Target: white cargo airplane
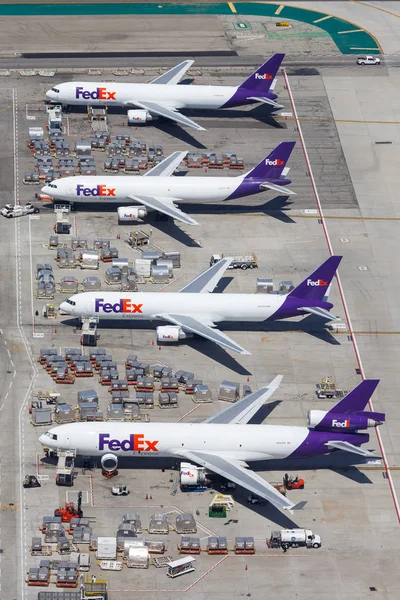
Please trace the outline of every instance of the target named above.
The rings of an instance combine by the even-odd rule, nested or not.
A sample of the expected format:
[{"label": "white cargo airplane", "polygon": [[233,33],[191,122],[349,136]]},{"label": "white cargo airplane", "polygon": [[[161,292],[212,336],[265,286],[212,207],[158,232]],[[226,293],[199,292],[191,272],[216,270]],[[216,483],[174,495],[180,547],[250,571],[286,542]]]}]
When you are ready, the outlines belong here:
[{"label": "white cargo airplane", "polygon": [[176,85],[195,61],[189,60],[183,62],[146,84],[136,83],[80,82],[76,81],[60,83],[45,93],[50,102],[64,105],[121,106],[128,109],[128,117],[130,122],[144,123],[158,117],[163,117],[198,130],[205,129],[181,113],[180,109],[222,109],[257,103],[267,104],[273,109],[283,108],[276,101],[277,95],[273,92],[276,82],[275,78],[285,54],[276,54],[259,68],[239,86],[182,86]]},{"label": "white cargo airplane", "polygon": [[265,190],[271,190],[280,194],[289,195],[294,193],[285,186],[292,182],[286,178],[290,168],[285,167],[296,142],[281,142],[272,152],[248,173],[235,177],[175,177],[171,176],[188,153],[176,151],[141,177],[113,176],[64,177],[53,181],[42,188],[42,193],[56,201],[74,203],[120,203],[135,202],[136,206],[117,208],[120,220],[143,218],[147,215],[147,209],[160,212],[170,217],[191,225],[198,225],[197,221],[179,209],[176,204],[181,202],[188,203],[207,203],[225,201],[256,194]]},{"label": "white cargo airplane", "polygon": [[308,314],[313,314],[330,321],[338,319],[328,312],[333,306],[328,300],[331,283],[342,257],[333,255],[287,295],[271,294],[211,294],[233,258],[225,258],[213,265],[177,293],[161,293],[85,292],[74,295],[60,304],[60,312],[75,316],[97,316],[100,320],[111,319],[138,321],[161,320],[168,322],[172,325],[157,327],[157,338],[159,342],[172,343],[196,334],[218,344],[223,347],[245,355],[250,353],[222,332],[216,329],[216,323],[232,321],[241,323],[271,321]]},{"label": "white cargo airplane", "polygon": [[385,413],[363,411],[380,380],[365,380],[329,411],[311,410],[308,414],[308,427],[271,425],[248,425],[251,419],[279,386],[282,378],[279,374],[267,387],[262,388],[207,419],[204,423],[124,423],[96,422],[65,424],[51,429],[39,438],[43,446],[56,450],[73,450],[77,455],[90,456],[100,456],[103,469],[114,471],[118,465],[118,457],[170,457],[195,463],[243,487],[281,509],[301,508],[305,503],[294,504],[260,476],[246,467],[248,462],[292,458],[310,458],[339,450],[366,457],[371,456],[370,452],[360,447],[369,441],[369,435],[358,431],[377,426],[385,421]]}]

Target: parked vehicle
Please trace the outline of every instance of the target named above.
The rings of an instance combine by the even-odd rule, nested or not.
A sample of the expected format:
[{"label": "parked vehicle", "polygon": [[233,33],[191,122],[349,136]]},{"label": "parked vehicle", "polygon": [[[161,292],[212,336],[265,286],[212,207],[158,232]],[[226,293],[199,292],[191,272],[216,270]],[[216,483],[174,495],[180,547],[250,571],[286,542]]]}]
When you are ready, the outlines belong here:
[{"label": "parked vehicle", "polygon": [[8,204],[0,211],[2,215],[8,218],[13,218],[27,215],[28,214],[36,214],[40,212],[39,208],[35,207],[32,203],[29,203],[25,205],[16,205]]},{"label": "parked vehicle", "polygon": [[[258,265],[256,256],[253,253],[249,255],[244,255],[234,256],[232,261],[228,269],[235,269],[239,268],[243,270],[257,268],[258,268]],[[210,260],[210,266],[212,266],[218,262],[226,256],[229,256],[229,254],[213,254]]]},{"label": "parked vehicle", "polygon": [[272,532],[270,538],[266,542],[269,548],[281,548],[285,550],[289,548],[305,547],[310,548],[319,548],[322,544],[320,536],[307,529],[294,529],[290,530],[286,529],[285,530],[275,531]]},{"label": "parked vehicle", "polygon": [[361,56],[357,58],[357,64],[360,65],[380,65],[381,61],[379,57],[368,55],[364,55],[366,56]]},{"label": "parked vehicle", "polygon": [[112,495],[117,496],[127,496],[129,493],[129,489],[128,491],[126,484],[125,486],[121,485],[117,485],[119,486],[113,486],[112,489]]}]

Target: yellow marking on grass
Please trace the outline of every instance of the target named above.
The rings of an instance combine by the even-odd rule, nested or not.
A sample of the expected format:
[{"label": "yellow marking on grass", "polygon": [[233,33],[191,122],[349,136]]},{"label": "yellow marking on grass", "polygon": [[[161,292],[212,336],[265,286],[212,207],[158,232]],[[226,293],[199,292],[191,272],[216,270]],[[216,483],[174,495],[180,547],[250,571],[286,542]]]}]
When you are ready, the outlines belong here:
[{"label": "yellow marking on grass", "polygon": [[237,11],[233,3],[232,2],[228,2],[228,5],[232,12],[233,13],[237,13]]}]

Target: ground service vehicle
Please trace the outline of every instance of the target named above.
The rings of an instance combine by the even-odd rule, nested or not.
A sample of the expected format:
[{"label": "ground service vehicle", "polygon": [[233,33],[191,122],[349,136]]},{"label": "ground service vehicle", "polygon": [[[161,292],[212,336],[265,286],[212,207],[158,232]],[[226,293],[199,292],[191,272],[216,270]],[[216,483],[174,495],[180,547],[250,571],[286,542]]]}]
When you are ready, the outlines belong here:
[{"label": "ground service vehicle", "polygon": [[54,511],[54,516],[62,516],[62,523],[68,523],[74,518],[82,518],[83,512],[81,509],[82,497],[82,493],[80,490],[78,493],[78,501],[77,506],[72,502],[66,502],[64,507],[60,507]]},{"label": "ground service vehicle", "polygon": [[128,491],[127,486],[119,485],[117,486],[113,486],[112,489],[112,495],[117,496],[127,496],[129,493],[129,489]]},{"label": "ground service vehicle", "polygon": [[40,212],[39,208],[36,207],[29,203],[25,205],[16,205],[8,204],[0,211],[2,215],[8,218],[13,218],[27,215],[28,214],[36,214]]},{"label": "ground service vehicle", "polygon": [[363,56],[361,56],[357,58],[357,64],[360,65],[380,65],[381,63],[380,58],[375,56],[367,55]]},{"label": "ground service vehicle", "polygon": [[269,540],[266,541],[269,548],[282,548],[284,549],[301,547],[314,548],[319,548],[322,544],[320,536],[315,534],[311,530],[301,529],[294,529],[290,530],[286,529],[287,530],[273,531]]},{"label": "ground service vehicle", "polygon": [[304,485],[305,485],[304,479],[300,478],[297,475],[296,477],[290,476],[286,473],[283,480],[283,483],[287,490],[288,489],[304,489]]},{"label": "ground service vehicle", "polygon": [[23,483],[23,487],[26,488],[32,488],[41,487],[41,485],[36,476],[32,475],[25,475],[25,477]]},{"label": "ground service vehicle", "polygon": [[[258,268],[258,265],[256,257],[253,253],[249,255],[234,256],[229,266],[228,265],[228,269],[235,269],[239,268],[243,270],[257,268]],[[213,254],[210,260],[210,267],[217,263],[225,257],[225,254]]]}]

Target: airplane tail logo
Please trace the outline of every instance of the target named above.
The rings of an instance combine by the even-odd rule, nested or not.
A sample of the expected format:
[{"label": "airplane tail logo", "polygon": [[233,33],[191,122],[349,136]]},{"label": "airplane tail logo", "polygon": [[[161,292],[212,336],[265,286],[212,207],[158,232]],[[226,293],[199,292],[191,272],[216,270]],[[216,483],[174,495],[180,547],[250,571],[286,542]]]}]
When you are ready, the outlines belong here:
[{"label": "airplane tail logo", "polygon": [[268,181],[279,183],[283,170],[289,159],[296,142],[281,142],[276,148],[245,176],[245,179],[252,178],[258,178],[261,182]]},{"label": "airplane tail logo", "polygon": [[335,275],[338,267],[342,258],[341,256],[331,256],[300,284],[288,294],[291,296],[306,300],[318,300],[322,301],[326,295],[326,291]]},{"label": "airplane tail logo", "polygon": [[268,92],[270,89],[280,67],[285,55],[283,54],[276,54],[262,65],[238,87],[241,89],[245,89],[255,91],[259,94]]}]

